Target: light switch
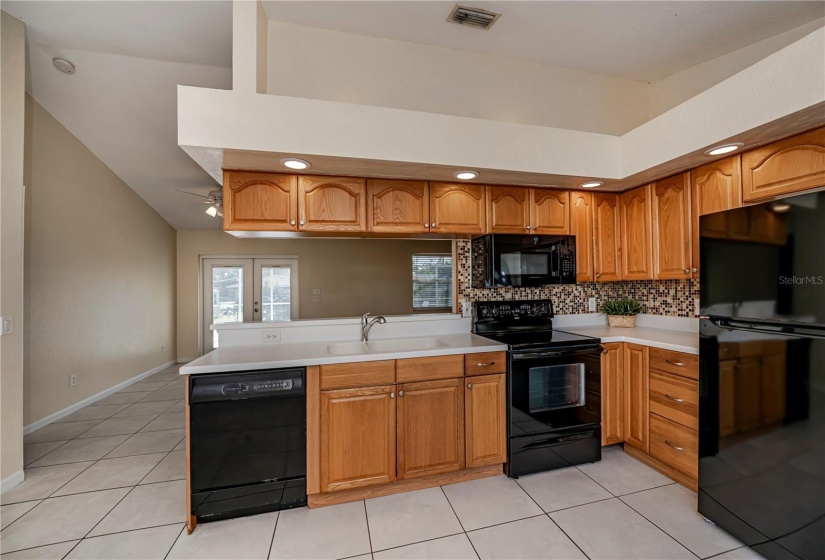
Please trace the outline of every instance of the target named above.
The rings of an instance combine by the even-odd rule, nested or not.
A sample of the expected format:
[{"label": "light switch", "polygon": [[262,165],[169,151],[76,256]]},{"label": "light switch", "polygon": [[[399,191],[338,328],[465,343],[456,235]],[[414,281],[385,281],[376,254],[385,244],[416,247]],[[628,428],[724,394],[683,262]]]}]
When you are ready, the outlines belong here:
[{"label": "light switch", "polygon": [[13,334],[14,330],[13,320],[13,316],[2,316],[2,335],[9,335]]}]

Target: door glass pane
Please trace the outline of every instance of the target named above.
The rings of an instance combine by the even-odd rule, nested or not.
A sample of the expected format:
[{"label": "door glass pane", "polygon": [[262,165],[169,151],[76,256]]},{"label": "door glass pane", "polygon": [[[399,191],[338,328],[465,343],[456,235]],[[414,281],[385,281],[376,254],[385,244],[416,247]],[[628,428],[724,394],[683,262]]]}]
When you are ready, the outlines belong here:
[{"label": "door glass pane", "polygon": [[291,317],[290,311],[290,266],[261,266],[261,289],[262,321],[266,322],[277,321],[289,321]]},{"label": "door glass pane", "polygon": [[[239,322],[244,321],[243,312],[243,266],[213,266],[212,271],[212,324]],[[214,348],[218,347],[218,333],[213,330],[213,342]]]},{"label": "door glass pane", "polygon": [[584,378],[585,370],[584,363],[548,366],[529,368],[529,412],[538,412],[584,405]]}]

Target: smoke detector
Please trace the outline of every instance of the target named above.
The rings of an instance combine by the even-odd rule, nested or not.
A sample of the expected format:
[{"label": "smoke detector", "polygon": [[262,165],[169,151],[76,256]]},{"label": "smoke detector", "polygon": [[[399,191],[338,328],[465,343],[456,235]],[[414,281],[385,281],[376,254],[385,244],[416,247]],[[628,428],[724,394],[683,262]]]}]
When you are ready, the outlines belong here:
[{"label": "smoke detector", "polygon": [[477,28],[487,30],[497,21],[501,14],[487,10],[473,7],[463,6],[456,4],[448,16],[447,21],[450,22]]},{"label": "smoke detector", "polygon": [[56,57],[53,60],[53,64],[55,68],[62,72],[66,74],[75,74],[75,65],[67,59]]}]

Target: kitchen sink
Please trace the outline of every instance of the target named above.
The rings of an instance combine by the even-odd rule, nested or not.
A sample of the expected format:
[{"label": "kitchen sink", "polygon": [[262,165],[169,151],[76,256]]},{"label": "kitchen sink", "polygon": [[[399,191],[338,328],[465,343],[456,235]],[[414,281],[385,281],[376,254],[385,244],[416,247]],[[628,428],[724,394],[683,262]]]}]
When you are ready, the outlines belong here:
[{"label": "kitchen sink", "polygon": [[398,352],[424,350],[443,348],[448,346],[435,338],[425,337],[417,337],[415,338],[393,339],[387,339],[365,342],[344,342],[331,344],[327,346],[328,353],[334,355],[346,355],[370,353]]},{"label": "kitchen sink", "polygon": [[344,343],[337,343],[328,345],[327,348],[328,353],[334,355],[360,354],[369,352],[370,350],[366,343],[362,342],[346,342]]}]

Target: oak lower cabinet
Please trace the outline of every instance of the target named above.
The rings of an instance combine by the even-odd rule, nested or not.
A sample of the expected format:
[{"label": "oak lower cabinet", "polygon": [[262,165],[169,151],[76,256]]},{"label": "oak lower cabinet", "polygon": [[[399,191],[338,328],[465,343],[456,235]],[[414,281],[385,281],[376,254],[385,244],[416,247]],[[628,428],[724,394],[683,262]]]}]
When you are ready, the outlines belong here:
[{"label": "oak lower cabinet", "polygon": [[576,282],[590,282],[595,280],[594,263],[594,241],[593,192],[573,191],[570,195],[570,233],[576,237]]},{"label": "oak lower cabinet", "polygon": [[506,388],[505,373],[492,375],[481,375],[464,378],[465,423],[466,433],[466,464],[467,468],[506,463],[507,449],[506,422]]},{"label": "oak lower cabinet", "polygon": [[611,193],[604,193],[598,192],[593,194],[593,219],[594,277],[597,282],[604,282],[621,280],[621,248],[619,195]]},{"label": "oak lower cabinet", "polygon": [[604,343],[602,347],[601,367],[602,441],[602,446],[624,442],[624,404],[623,343]]},{"label": "oak lower cabinet", "polygon": [[397,386],[397,421],[398,425],[397,444],[397,477],[401,480],[464,469],[465,437],[465,416],[463,379],[448,379],[436,381],[401,384]]},{"label": "oak lower cabinet", "polygon": [[486,187],[482,185],[466,185],[442,183],[430,183],[430,231],[438,233],[481,234],[486,233]]},{"label": "oak lower cabinet", "polygon": [[366,180],[361,178],[343,177],[300,176],[298,180],[298,197],[299,231],[327,232],[366,231]]},{"label": "oak lower cabinet", "polygon": [[430,211],[429,204],[429,188],[427,182],[377,179],[368,179],[367,184],[367,231],[381,233],[424,233],[429,232]]},{"label": "oak lower cabinet", "polygon": [[645,452],[649,450],[648,432],[649,428],[649,351],[648,347],[636,344],[625,343],[623,371],[624,377],[624,430],[625,442]]},{"label": "oak lower cabinet", "polygon": [[225,171],[223,178],[223,228],[227,231],[298,231],[298,202],[297,175],[236,171]]},{"label": "oak lower cabinet", "polygon": [[395,385],[327,391],[321,393],[320,418],[320,486],[321,492],[331,492],[390,482],[396,480],[396,412]]}]

